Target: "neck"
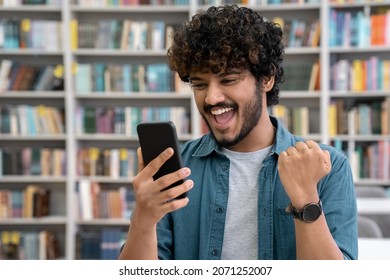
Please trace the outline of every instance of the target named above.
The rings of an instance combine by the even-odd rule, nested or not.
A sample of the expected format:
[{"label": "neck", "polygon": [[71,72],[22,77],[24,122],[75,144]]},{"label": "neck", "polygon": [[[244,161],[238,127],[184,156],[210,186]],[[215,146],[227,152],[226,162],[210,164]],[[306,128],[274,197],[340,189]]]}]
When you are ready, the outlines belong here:
[{"label": "neck", "polygon": [[263,110],[263,113],[258,123],[252,130],[244,139],[234,146],[230,147],[229,150],[240,152],[251,152],[265,148],[271,146],[274,142],[275,137],[276,135],[276,131],[269,117],[267,110]]}]

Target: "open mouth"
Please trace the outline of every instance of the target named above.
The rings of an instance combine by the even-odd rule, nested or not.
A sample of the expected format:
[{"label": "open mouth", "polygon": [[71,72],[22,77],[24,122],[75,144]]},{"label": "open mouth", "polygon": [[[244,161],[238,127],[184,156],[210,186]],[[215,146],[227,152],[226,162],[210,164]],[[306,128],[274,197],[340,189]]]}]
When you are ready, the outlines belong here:
[{"label": "open mouth", "polygon": [[215,108],[210,111],[212,115],[213,115],[216,122],[218,124],[222,125],[227,123],[233,118],[234,114],[234,108],[231,107],[225,108],[218,107],[220,108]]}]

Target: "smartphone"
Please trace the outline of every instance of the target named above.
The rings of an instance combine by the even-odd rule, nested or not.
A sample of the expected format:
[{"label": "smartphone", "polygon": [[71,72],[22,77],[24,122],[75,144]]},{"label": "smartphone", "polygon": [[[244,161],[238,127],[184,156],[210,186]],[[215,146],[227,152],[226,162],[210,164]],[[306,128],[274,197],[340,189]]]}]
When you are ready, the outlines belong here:
[{"label": "smartphone", "polygon": [[[174,152],[173,156],[160,167],[159,171],[152,177],[155,180],[169,173],[174,172],[183,167],[180,151],[180,146],[177,135],[175,125],[170,121],[165,122],[143,122],[137,125],[137,130],[139,142],[142,150],[142,154],[145,165],[158,156],[162,152],[169,147],[173,148]],[[180,180],[166,188],[167,190],[184,182],[184,180]],[[187,191],[176,198],[177,200],[187,196]]]}]

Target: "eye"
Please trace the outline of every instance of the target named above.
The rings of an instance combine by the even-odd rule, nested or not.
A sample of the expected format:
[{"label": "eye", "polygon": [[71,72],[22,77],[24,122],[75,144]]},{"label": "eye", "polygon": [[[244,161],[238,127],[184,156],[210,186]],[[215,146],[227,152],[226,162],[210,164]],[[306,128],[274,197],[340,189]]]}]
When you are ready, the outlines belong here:
[{"label": "eye", "polygon": [[190,85],[192,89],[197,90],[202,90],[206,88],[207,86],[207,84],[202,82],[191,82]]},{"label": "eye", "polygon": [[221,84],[226,85],[231,85],[236,83],[241,80],[240,79],[239,77],[227,77],[221,80]]}]

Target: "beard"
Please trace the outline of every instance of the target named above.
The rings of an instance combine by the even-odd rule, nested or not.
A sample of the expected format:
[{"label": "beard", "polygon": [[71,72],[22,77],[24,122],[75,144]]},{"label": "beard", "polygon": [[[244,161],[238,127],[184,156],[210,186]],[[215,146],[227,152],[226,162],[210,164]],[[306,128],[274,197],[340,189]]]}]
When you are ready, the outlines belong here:
[{"label": "beard", "polygon": [[[210,131],[212,136],[219,145],[225,148],[231,147],[237,144],[247,136],[257,124],[260,119],[262,112],[262,100],[261,93],[259,89],[258,85],[256,85],[256,89],[253,95],[252,100],[245,105],[241,111],[243,114],[242,127],[239,133],[232,139],[225,138],[217,139],[211,127],[204,114],[202,114],[202,118],[203,118]],[[204,110],[205,112],[209,112],[213,106],[209,106],[205,105]],[[233,107],[238,108],[237,104],[232,105],[230,103],[228,107]],[[225,107],[223,106],[227,104],[218,104],[215,106],[220,106]]]}]

